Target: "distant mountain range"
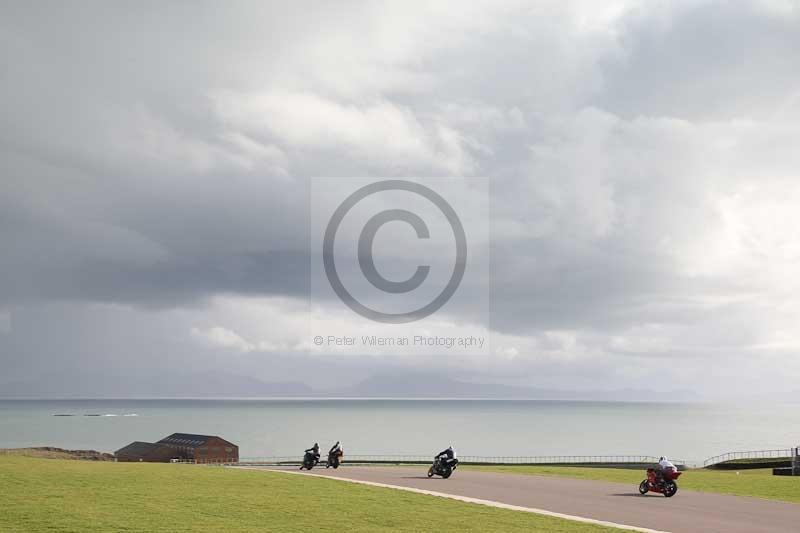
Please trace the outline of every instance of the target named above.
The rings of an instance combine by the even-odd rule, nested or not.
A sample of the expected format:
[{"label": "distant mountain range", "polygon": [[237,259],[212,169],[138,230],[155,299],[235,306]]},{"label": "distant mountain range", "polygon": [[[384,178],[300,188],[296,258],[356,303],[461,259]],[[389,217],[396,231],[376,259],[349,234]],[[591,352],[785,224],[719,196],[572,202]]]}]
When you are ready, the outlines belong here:
[{"label": "distant mountain range", "polygon": [[596,390],[583,391],[535,388],[531,387],[466,382],[439,376],[421,373],[407,373],[405,374],[379,374],[362,381],[353,387],[341,391],[341,395],[359,397],[433,398],[493,398],[526,399],[634,401],[675,401],[676,396],[682,401],[697,399],[691,391],[656,392],[647,390],[629,389],[608,391]]},{"label": "distant mountain range", "polygon": [[88,373],[71,376],[57,375],[46,375],[34,380],[0,384],[0,398],[119,398],[142,397],[171,398],[268,397],[332,397],[381,398],[488,398],[617,401],[688,401],[698,399],[692,391],[659,392],[636,389],[606,391],[598,390],[563,390],[467,382],[424,372],[400,372],[376,374],[352,386],[333,389],[314,389],[301,382],[266,382],[253,377],[221,372],[203,372],[179,374],[167,373],[152,377],[112,376]]}]

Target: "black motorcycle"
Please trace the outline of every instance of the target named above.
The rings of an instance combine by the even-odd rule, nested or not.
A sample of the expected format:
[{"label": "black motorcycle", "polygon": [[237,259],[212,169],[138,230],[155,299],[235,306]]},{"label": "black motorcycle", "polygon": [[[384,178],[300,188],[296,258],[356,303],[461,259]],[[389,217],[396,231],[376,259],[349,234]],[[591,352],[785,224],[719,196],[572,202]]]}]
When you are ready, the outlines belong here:
[{"label": "black motorcycle", "polygon": [[332,468],[336,469],[340,466],[343,455],[342,449],[331,452],[329,452],[327,461],[326,468],[332,467]]},{"label": "black motorcycle", "polygon": [[459,461],[455,458],[451,459],[440,457],[436,457],[427,474],[429,478],[434,475],[438,475],[445,479],[449,478],[457,467]]},{"label": "black motorcycle", "polygon": [[318,462],[319,458],[314,453],[310,452],[305,452],[302,464],[300,467],[300,470],[304,469],[311,470]]}]

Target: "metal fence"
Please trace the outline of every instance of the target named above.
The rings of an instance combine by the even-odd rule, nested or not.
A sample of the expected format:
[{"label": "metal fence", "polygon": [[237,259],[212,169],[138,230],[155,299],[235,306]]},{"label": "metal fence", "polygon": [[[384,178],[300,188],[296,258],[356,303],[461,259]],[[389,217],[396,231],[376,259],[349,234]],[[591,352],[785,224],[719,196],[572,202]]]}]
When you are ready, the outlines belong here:
[{"label": "metal fence", "polygon": [[176,464],[186,464],[213,465],[219,465],[224,466],[241,464],[239,462],[222,459],[204,459],[200,461],[193,459],[171,459],[169,463]]},{"label": "metal fence", "polygon": [[[531,465],[564,464],[647,464],[659,462],[657,457],[644,455],[621,455],[607,456],[603,455],[591,456],[567,455],[533,456],[459,456],[459,461],[463,464],[501,464],[518,465],[527,464]],[[379,455],[345,454],[346,463],[384,463],[388,464],[403,463],[430,463],[434,457],[430,455]],[[298,456],[273,456],[271,457],[244,457],[240,459],[239,464],[244,465],[266,465],[299,464],[303,458]],[[674,461],[678,464],[685,464],[681,461]]]},{"label": "metal fence", "polygon": [[779,459],[791,458],[793,454],[793,449],[774,449],[772,450],[759,450],[751,451],[729,452],[706,459],[703,463],[704,468],[716,464],[736,460],[781,458]]},{"label": "metal fence", "polygon": [[[521,456],[473,456],[458,456],[461,464],[526,465],[542,465],[597,464],[602,465],[623,464],[646,464],[657,463],[659,458],[645,455],[599,455],[595,456],[577,455]],[[705,459],[703,467],[736,460],[763,459],[792,459],[793,449],[779,449],[729,452]],[[298,454],[293,456],[243,457],[237,462],[222,460],[209,460],[198,463],[193,459],[172,460],[177,464],[240,465],[244,466],[251,465],[297,465],[303,460]],[[434,457],[428,455],[418,455],[388,454],[381,455],[369,454],[346,454],[345,459],[347,463],[398,464],[430,463]],[[675,465],[690,466],[686,461],[674,459]]]}]

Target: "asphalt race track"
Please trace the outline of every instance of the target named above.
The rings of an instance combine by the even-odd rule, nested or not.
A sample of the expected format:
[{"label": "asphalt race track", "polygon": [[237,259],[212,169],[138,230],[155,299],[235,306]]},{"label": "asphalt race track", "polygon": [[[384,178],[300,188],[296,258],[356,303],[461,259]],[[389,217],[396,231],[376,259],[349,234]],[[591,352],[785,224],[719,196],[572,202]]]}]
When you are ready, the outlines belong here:
[{"label": "asphalt race track", "polygon": [[313,474],[420,489],[532,508],[608,522],[677,533],[698,532],[750,533],[759,532],[800,532],[800,505],[759,499],[679,490],[678,494],[669,499],[659,494],[639,495],[635,485],[542,476],[457,470],[447,481],[438,477],[427,478],[427,467],[363,467],[346,465],[337,470],[321,468],[312,469]]}]

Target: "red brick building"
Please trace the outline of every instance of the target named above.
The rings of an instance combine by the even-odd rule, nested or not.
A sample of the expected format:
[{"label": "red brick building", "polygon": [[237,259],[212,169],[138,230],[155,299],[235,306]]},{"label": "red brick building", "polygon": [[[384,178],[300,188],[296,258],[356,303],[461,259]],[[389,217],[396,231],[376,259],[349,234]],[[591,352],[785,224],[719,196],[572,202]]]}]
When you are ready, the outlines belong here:
[{"label": "red brick building", "polygon": [[202,435],[181,433],[175,433],[161,440],[156,444],[165,445],[175,450],[185,459],[192,459],[197,463],[222,463],[239,462],[239,451],[238,446],[217,436]]},{"label": "red brick building", "polygon": [[237,446],[228,441],[216,436],[181,433],[175,433],[155,443],[134,442],[115,452],[116,460],[122,462],[168,462],[173,459],[192,460],[197,463],[206,464],[214,464],[238,462],[239,458],[239,450]]},{"label": "red brick building", "polygon": [[166,445],[143,442],[136,441],[120,449],[115,452],[115,459],[119,462],[169,462],[171,459],[179,457],[175,450]]}]

